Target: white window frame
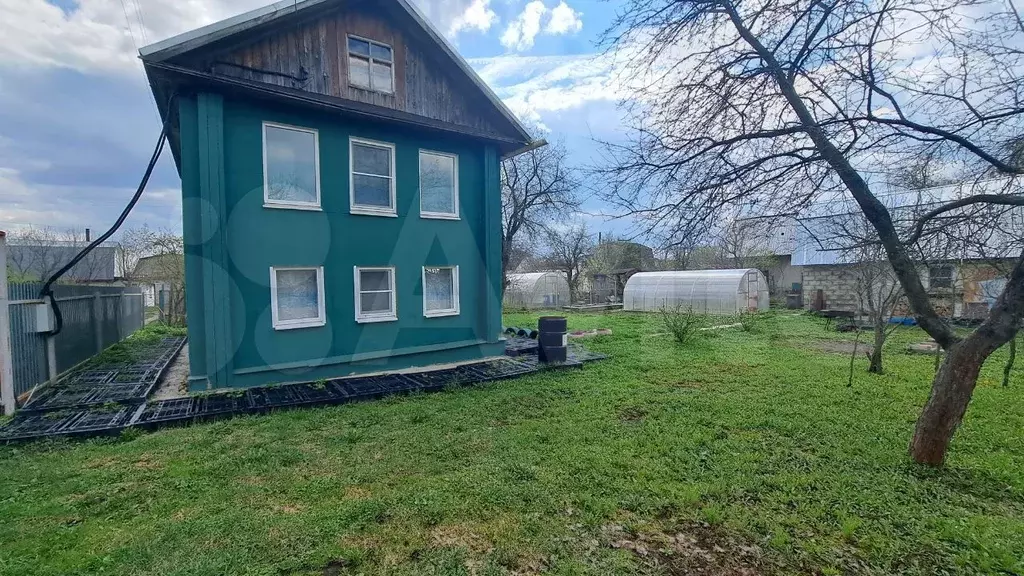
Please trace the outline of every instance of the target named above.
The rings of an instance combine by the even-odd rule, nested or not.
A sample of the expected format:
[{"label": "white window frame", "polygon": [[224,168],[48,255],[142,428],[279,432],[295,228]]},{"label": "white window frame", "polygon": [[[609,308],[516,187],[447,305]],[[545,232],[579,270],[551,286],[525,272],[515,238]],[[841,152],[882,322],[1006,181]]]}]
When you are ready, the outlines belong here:
[{"label": "white window frame", "polygon": [[[418,171],[420,199],[420,214],[421,218],[437,219],[460,220],[459,195],[459,159],[457,154],[449,153],[426,149],[420,149],[418,155]],[[424,211],[423,206],[422,165],[422,156],[426,154],[437,156],[448,157],[453,159],[453,179],[454,213],[449,213]]]},{"label": "white window frame", "polygon": [[[459,266],[453,266],[443,265],[441,266],[422,266],[422,273],[423,299],[423,307],[424,317],[429,318],[451,316],[457,316],[460,312],[459,273]],[[452,270],[453,278],[453,298],[454,308],[450,309],[436,310],[427,310],[426,272],[427,268],[448,269]]]},{"label": "white window frame", "polygon": [[[270,280],[272,323],[274,330],[284,330],[324,326],[326,322],[325,295],[324,286],[324,270],[322,266],[287,266],[283,267],[270,267]],[[307,271],[315,270],[317,275],[318,303],[318,318],[285,320],[279,320],[277,289],[277,271]]]},{"label": "white window frame", "polygon": [[[397,321],[397,300],[396,295],[397,289],[395,267],[366,267],[354,266],[354,295],[355,321],[358,323],[365,323]],[[361,272],[365,271],[369,272],[380,271],[384,271],[388,273],[391,287],[390,294],[390,311],[386,312],[364,313],[361,309]],[[383,291],[375,290],[370,292],[385,292]]]},{"label": "white window frame", "polygon": [[[396,188],[396,149],[395,144],[354,137],[349,138],[349,171],[350,213],[354,214],[378,216],[397,217]],[[388,149],[390,154],[390,172],[389,177],[390,207],[383,207],[355,204],[354,177],[356,174],[374,177],[384,177],[378,174],[360,173],[354,172],[354,148],[356,144],[367,146]]]},{"label": "white window frame", "polygon": [[[317,129],[296,126],[267,121],[263,121],[262,126],[263,183],[264,197],[264,208],[322,211],[319,153],[319,135]],[[283,201],[269,198],[267,151],[267,127],[314,134],[314,158],[316,202]]]},{"label": "white window frame", "polygon": [[[391,95],[395,95],[395,49],[389,44],[352,34],[348,34],[345,41],[346,51],[346,59],[345,64],[347,68],[348,83],[350,87]],[[351,53],[348,41],[349,38],[388,48],[391,51],[392,59],[388,61],[373,58],[372,56],[366,56]],[[373,87],[373,75],[372,70],[374,61],[388,64],[391,71],[391,85],[392,89],[390,91],[378,89]],[[368,66],[370,86],[362,86],[352,82],[351,63],[351,57],[362,59],[368,61]],[[372,47],[370,51],[372,55]]]}]

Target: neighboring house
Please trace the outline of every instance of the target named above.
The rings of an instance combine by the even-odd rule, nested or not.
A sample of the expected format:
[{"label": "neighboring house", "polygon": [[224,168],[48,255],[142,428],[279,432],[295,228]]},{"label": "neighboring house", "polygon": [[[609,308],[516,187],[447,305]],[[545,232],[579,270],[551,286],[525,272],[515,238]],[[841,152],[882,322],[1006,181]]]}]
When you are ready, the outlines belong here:
[{"label": "neighboring house", "polygon": [[[8,245],[8,265],[11,271],[20,278],[35,281],[44,281],[72,260],[89,243],[79,242],[49,240],[39,243],[11,238]],[[96,283],[113,283],[118,281],[116,265],[118,247],[101,245],[93,250],[62,277],[61,282]]]},{"label": "neighboring house", "polygon": [[[752,232],[752,251],[771,253],[785,263],[778,271],[786,282],[801,282],[804,307],[812,307],[817,290],[821,290],[826,308],[852,310],[860,309],[856,269],[858,261],[855,251],[841,249],[851,242],[850,238],[836,237],[836,230],[849,230],[845,223],[861,219],[857,206],[847,199],[813,204],[799,214],[757,217],[744,219]],[[976,229],[953,229],[923,248],[926,258],[920,269],[921,278],[934,306],[942,315],[960,318],[978,318],[984,316],[1001,277],[1021,251],[1024,237],[1024,210],[1016,208],[1005,211],[996,229],[985,229],[983,239]],[[1001,190],[1006,180],[993,180],[974,184],[970,190],[964,185],[950,185],[919,191],[897,191],[881,196],[897,223],[911,220],[913,215],[968,193],[980,193],[989,187]],[[896,314],[911,314],[904,302],[897,307]],[[966,239],[957,243],[957,237]]]},{"label": "neighboring house", "polygon": [[182,254],[160,254],[140,258],[131,277],[142,289],[145,305],[149,307],[157,307],[165,318],[176,318],[184,313],[184,258]]},{"label": "neighboring house", "polygon": [[443,38],[407,0],[287,0],[146,47],[140,51],[161,116],[170,123],[169,142],[183,183],[185,264],[192,389],[259,385],[469,360],[501,354],[501,283],[500,160],[532,144],[527,131]]}]

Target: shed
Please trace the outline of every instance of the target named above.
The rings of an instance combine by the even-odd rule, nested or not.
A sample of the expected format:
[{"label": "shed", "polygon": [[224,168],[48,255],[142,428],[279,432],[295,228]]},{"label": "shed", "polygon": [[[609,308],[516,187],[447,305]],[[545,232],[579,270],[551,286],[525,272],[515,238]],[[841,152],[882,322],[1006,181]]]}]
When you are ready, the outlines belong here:
[{"label": "shed", "polygon": [[671,271],[645,272],[634,274],[626,283],[623,300],[624,310],[645,311],[655,311],[665,307],[691,308],[699,312],[717,314],[733,314],[743,311],[767,310],[770,306],[768,284],[763,274],[758,269],[726,269],[721,270]]},{"label": "shed", "polygon": [[558,272],[537,272],[533,273],[509,274],[504,296],[504,306],[514,308],[551,308],[570,304],[570,290],[564,273]]}]

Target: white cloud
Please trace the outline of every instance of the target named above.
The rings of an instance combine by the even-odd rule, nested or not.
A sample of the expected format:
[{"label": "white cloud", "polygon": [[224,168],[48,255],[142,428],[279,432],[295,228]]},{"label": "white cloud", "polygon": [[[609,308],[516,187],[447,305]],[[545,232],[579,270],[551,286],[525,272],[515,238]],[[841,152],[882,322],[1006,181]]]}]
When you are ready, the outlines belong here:
[{"label": "white cloud", "polygon": [[501,37],[501,44],[507,48],[519,51],[527,50],[533,46],[535,37],[541,32],[541,18],[548,11],[541,0],[531,0],[524,8],[518,17],[511,22]]},{"label": "white cloud", "polygon": [[497,14],[489,8],[490,0],[473,0],[471,4],[460,14],[453,19],[451,24],[448,28],[448,36],[453,37],[462,30],[477,30],[481,32],[486,32],[498,19]]},{"label": "white cloud", "polygon": [[[119,0],[78,0],[68,12],[45,0],[0,0],[0,69],[35,69],[62,68],[91,73],[132,75],[142,83],[143,78],[136,48],[266,5],[271,0],[142,0],[123,2]],[[452,35],[467,29],[486,31],[497,22],[497,16],[489,6],[490,0],[414,0],[438,28]]]},{"label": "white cloud", "polygon": [[562,0],[555,8],[551,10],[551,15],[544,32],[552,35],[569,34],[573,34],[580,31],[584,27],[581,19],[582,13],[574,10]]},{"label": "white cloud", "polygon": [[[4,209],[0,212],[0,230],[15,230],[28,227],[50,227],[56,229],[65,229],[89,227],[106,230],[135,191],[129,188],[66,186],[45,185],[26,182],[19,170],[0,166],[0,200]],[[181,189],[165,188],[153,188],[146,191],[126,223],[126,227],[138,226],[146,223],[153,227],[181,230]]]}]

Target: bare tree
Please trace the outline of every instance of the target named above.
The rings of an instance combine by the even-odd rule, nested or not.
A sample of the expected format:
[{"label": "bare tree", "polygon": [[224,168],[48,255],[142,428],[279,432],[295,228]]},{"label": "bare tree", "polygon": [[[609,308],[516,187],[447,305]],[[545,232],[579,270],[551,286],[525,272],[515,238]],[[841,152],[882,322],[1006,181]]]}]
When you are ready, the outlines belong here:
[{"label": "bare tree", "polygon": [[554,268],[565,273],[570,292],[570,303],[579,302],[579,291],[584,265],[592,253],[594,245],[593,238],[584,223],[579,223],[563,229],[549,227],[546,231],[547,254],[546,259]]},{"label": "bare tree", "polygon": [[151,280],[160,284],[168,293],[161,312],[162,320],[170,325],[185,325],[185,280],[183,238],[167,230],[153,235],[150,251],[152,256],[149,260],[153,263],[151,267]]},{"label": "bare tree", "polygon": [[136,273],[139,259],[152,253],[153,245],[158,235],[145,225],[141,227],[124,229],[116,243],[118,248],[117,255],[117,266],[121,272],[122,277],[131,283],[138,280]]},{"label": "bare tree", "polygon": [[553,143],[527,152],[504,161],[501,167],[502,212],[502,263],[503,283],[507,284],[508,274],[514,267],[510,266],[516,247],[523,246],[522,236],[540,234],[547,223],[558,214],[563,213],[578,204],[576,189],[578,185],[574,171],[568,164],[566,148],[560,143]]},{"label": "bare tree", "polygon": [[[1023,171],[1008,160],[1001,144],[1024,132],[1024,50],[1024,20],[1013,4],[995,0],[807,0],[740,3],[733,0],[630,0],[607,34],[607,42],[625,56],[638,97],[632,109],[635,129],[630,141],[607,146],[611,166],[603,172],[608,199],[649,229],[671,227],[675,238],[714,219],[724,210],[751,203],[768,212],[791,211],[824,196],[850,197],[874,229],[919,324],[947,353],[917,424],[909,450],[915,461],[941,466],[952,438],[965,413],[985,359],[1016,335],[1024,310],[1024,252],[1015,258],[1006,287],[980,326],[966,337],[960,337],[934,308],[923,282],[914,247],[929,233],[933,222],[983,206],[1024,205],[1015,177]],[[920,215],[909,226],[898,223],[873,189],[879,159],[914,158],[926,147],[965,174],[1000,173],[1012,176],[1002,190],[971,190]],[[915,58],[914,45],[928,57]]]}]

